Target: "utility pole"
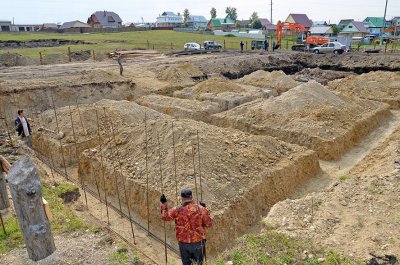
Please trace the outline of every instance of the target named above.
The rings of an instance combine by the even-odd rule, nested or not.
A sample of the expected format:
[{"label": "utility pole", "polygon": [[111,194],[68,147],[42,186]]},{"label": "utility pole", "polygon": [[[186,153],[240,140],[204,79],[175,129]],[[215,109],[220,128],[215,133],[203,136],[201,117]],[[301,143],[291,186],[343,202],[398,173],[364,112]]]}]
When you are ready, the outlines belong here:
[{"label": "utility pole", "polygon": [[273,0],[271,0],[271,2],[270,7],[271,5],[270,12],[270,21],[272,25],[273,23]]},{"label": "utility pole", "polygon": [[386,20],[386,14],[387,10],[388,0],[386,0],[384,15],[383,19],[383,23],[381,31],[381,37],[380,46],[384,45],[383,44],[383,36]]}]

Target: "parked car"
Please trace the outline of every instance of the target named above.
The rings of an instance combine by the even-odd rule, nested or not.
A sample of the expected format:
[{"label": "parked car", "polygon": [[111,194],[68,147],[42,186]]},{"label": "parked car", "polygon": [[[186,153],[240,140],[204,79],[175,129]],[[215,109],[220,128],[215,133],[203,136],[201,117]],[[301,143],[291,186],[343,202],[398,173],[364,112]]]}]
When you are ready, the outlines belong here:
[{"label": "parked car", "polygon": [[184,49],[187,50],[200,50],[201,48],[200,44],[196,43],[187,43],[184,45]]},{"label": "parked car", "polygon": [[344,53],[347,49],[348,48],[344,45],[338,42],[329,42],[329,43],[318,46],[312,49],[313,52],[317,54],[322,53],[329,53],[340,54]]},{"label": "parked car", "polygon": [[252,50],[259,49],[264,49],[265,47],[264,41],[262,40],[252,40],[251,43],[251,48]]},{"label": "parked car", "polygon": [[205,41],[204,44],[204,48],[207,49],[221,49],[222,47],[222,45],[217,42],[211,41]]}]

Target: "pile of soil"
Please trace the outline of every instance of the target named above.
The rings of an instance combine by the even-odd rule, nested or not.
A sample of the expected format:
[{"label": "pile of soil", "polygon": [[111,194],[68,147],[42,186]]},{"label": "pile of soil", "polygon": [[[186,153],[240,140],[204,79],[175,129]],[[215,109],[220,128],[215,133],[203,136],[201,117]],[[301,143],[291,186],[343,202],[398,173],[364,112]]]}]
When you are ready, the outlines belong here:
[{"label": "pile of soil", "polygon": [[209,101],[219,103],[223,111],[236,107],[240,105],[254,100],[260,98],[271,96],[271,91],[264,90],[253,86],[245,85],[238,84],[232,81],[218,78],[214,77],[202,82],[201,82],[194,86],[185,88],[182,90],[174,92],[173,96],[181,98],[194,99],[202,101]]},{"label": "pile of soil", "polygon": [[350,72],[337,71],[329,70],[322,70],[319,68],[307,68],[302,70],[294,75],[293,74],[293,79],[299,82],[307,82],[313,80],[314,80],[321,84],[326,85],[330,81],[343,78],[354,75],[356,75]]},{"label": "pile of soil", "polygon": [[172,65],[160,71],[157,76],[158,79],[166,81],[175,82],[198,80],[202,80],[206,77],[204,73],[196,66],[190,63],[182,63],[184,64],[180,64]]},{"label": "pile of soil", "polygon": [[285,141],[306,146],[316,151],[322,159],[333,160],[337,159],[360,139],[378,126],[384,119],[390,115],[388,104],[336,94],[314,81],[312,81],[292,89],[278,97],[265,100],[259,100],[248,103],[226,112],[213,115],[213,124],[224,127],[232,127],[257,134],[271,135]]},{"label": "pile of soil", "polygon": [[[174,159],[172,120],[152,120],[147,123],[148,139],[148,173],[150,204],[150,218],[152,230],[161,231],[162,225],[159,215],[159,198],[161,191],[166,194],[170,205],[176,205],[177,199],[175,191],[188,187],[192,188],[197,201],[202,193],[202,199],[214,215],[214,224],[207,243],[210,251],[225,249],[227,242],[233,243],[232,239],[246,232],[251,224],[255,224],[269,207],[292,192],[300,183],[316,174],[319,170],[319,163],[315,153],[304,148],[279,141],[271,137],[250,135],[236,130],[220,128],[190,120],[175,120],[174,126],[175,151],[176,159]],[[146,192],[146,140],[145,125],[133,127],[126,127],[117,136],[117,145],[113,145],[113,153],[109,147],[103,152],[105,169],[106,191],[110,198],[116,198],[119,190],[121,201],[125,202],[123,187],[127,188],[128,201],[136,202],[131,210],[143,220],[147,219]],[[85,151],[79,161],[79,175],[94,186],[99,179],[100,160],[98,148]],[[115,179],[113,166],[121,165],[123,178]],[[175,243],[173,227],[167,227],[169,239]],[[199,135],[201,162],[199,166],[197,147],[197,130]],[[175,162],[176,161],[177,178],[175,179]],[[200,170],[201,174],[202,190],[200,186]]]},{"label": "pile of soil", "polygon": [[[77,106],[71,106],[72,117],[75,133],[75,138],[74,138],[69,107],[64,107],[56,109],[58,122],[60,133],[58,133],[57,124],[53,110],[44,111],[36,120],[33,124],[40,128],[33,138],[33,147],[48,157],[49,153],[60,149],[59,142],[60,138],[64,146],[64,154],[69,165],[76,162],[75,142],[79,153],[85,149],[93,147],[112,136],[112,127],[116,134],[120,130],[130,126],[133,126],[144,123],[145,114],[148,120],[164,118],[168,118],[168,116],[148,108],[139,105],[133,102],[108,100],[104,99],[93,104],[85,104],[79,105],[79,112]],[[55,164],[62,165],[61,151],[54,155]],[[98,136],[98,132],[96,110],[98,114],[101,138],[101,142]]]},{"label": "pile of soil", "polygon": [[71,53],[72,62],[73,61],[85,61],[91,58],[91,50],[84,50],[80,51],[76,51]]},{"label": "pile of soil", "polygon": [[278,203],[273,207],[265,220],[279,231],[295,236],[310,238],[316,243],[330,249],[335,249],[346,255],[351,255],[363,260],[372,259],[370,253],[381,256],[388,255],[399,255],[399,242],[400,232],[398,228],[398,222],[399,214],[397,209],[400,202],[399,194],[400,190],[400,172],[387,176],[382,172],[376,175],[366,177],[358,176],[344,176],[328,188],[318,193],[314,193],[297,200],[286,200]]},{"label": "pile of soil", "polygon": [[16,66],[22,66],[37,65],[38,63],[38,61],[37,61],[32,58],[28,56],[21,55],[17,53],[3,53],[1,54],[0,55],[0,67],[3,66],[9,67]]},{"label": "pile of soil", "polygon": [[341,80],[336,80],[329,83],[329,87],[334,90],[346,94],[357,96],[363,98],[375,100],[385,102],[391,105],[391,107],[396,109],[400,108],[400,72],[385,72],[379,71],[377,72],[372,72],[365,74],[357,76],[350,76]]},{"label": "pile of soil", "polygon": [[146,96],[139,98],[136,102],[141,105],[148,107],[162,113],[172,116],[176,118],[185,119],[191,119],[199,121],[207,122],[211,122],[211,115],[217,113],[221,112],[222,110],[219,104],[214,102],[183,99],[159,95],[151,94],[153,95]]},{"label": "pile of soil", "polygon": [[300,83],[296,81],[289,76],[288,76],[282,71],[278,71],[268,72],[259,70],[238,80],[239,83],[256,86],[259,87],[274,90],[279,94],[287,91],[290,89],[300,85]]}]

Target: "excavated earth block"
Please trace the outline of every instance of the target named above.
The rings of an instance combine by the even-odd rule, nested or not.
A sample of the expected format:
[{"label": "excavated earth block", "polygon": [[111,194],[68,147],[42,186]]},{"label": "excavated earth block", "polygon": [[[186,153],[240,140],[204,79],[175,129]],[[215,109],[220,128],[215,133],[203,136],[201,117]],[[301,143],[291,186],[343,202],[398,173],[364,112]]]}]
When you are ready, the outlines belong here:
[{"label": "excavated earth block", "polygon": [[348,94],[359,97],[384,102],[390,105],[394,109],[400,109],[400,72],[386,72],[378,71],[365,74],[357,76],[352,76],[342,79],[333,81],[328,84],[330,89],[346,94]]},{"label": "excavated earth block", "polygon": [[[125,187],[133,216],[142,224],[147,224],[146,182],[148,173],[150,209],[150,230],[162,238],[163,234],[158,201],[162,191],[166,194],[170,206],[177,205],[176,187],[178,191],[186,187],[192,187],[195,199],[204,201],[214,217],[214,226],[210,229],[207,243],[208,251],[212,255],[234,243],[232,239],[242,235],[253,225],[257,223],[273,204],[289,196],[301,183],[320,172],[319,161],[315,152],[299,146],[286,143],[267,136],[257,136],[231,129],[225,129],[190,120],[175,120],[174,125],[174,133],[176,157],[177,177],[175,183],[172,120],[153,120],[147,123],[148,141],[148,172],[146,170],[146,140],[145,125],[140,125],[123,129],[117,136],[116,143],[112,142],[84,151],[79,160],[79,176],[95,190],[96,184],[106,191],[109,199],[117,206],[118,194],[122,203],[126,209]],[[173,225],[167,225],[168,242],[176,245]],[[200,140],[200,169],[198,159],[196,133],[198,129]],[[196,182],[194,177],[193,160],[193,149],[196,171]],[[104,180],[103,184],[101,162],[103,158]],[[161,160],[162,178],[160,171]],[[200,172],[202,185],[200,186]]]},{"label": "excavated earth block", "polygon": [[186,99],[175,98],[166,96],[158,95],[153,94],[153,95],[146,96],[139,98],[136,102],[141,105],[155,110],[162,113],[172,116],[176,118],[183,118],[206,122],[209,123],[211,120],[211,115],[223,111],[222,107],[218,103],[206,101],[202,101]]},{"label": "excavated earth block", "polygon": [[265,100],[260,100],[243,105],[229,111],[212,115],[212,124],[222,127],[231,127],[259,135],[270,135],[287,142],[302,145],[316,151],[321,159],[330,160],[337,160],[348,150],[371,131],[376,128],[391,115],[389,105],[379,102],[334,93],[314,81],[312,81],[292,89],[278,97]]},{"label": "excavated earth block", "polygon": [[[112,124],[115,133],[126,127],[143,123],[146,115],[148,119],[168,118],[168,116],[137,104],[133,102],[125,101],[101,100],[94,104],[83,104],[79,106],[79,112],[76,106],[71,106],[72,120],[74,124],[75,136],[74,140],[73,130],[71,121],[69,107],[64,107],[56,109],[61,136],[58,132],[55,116],[53,110],[47,110],[40,115],[41,121],[38,125],[40,126],[39,130],[32,135],[32,140],[33,148],[49,159],[53,155],[54,164],[59,167],[63,167],[62,152],[67,166],[76,165],[76,161],[79,154],[85,150],[96,146],[113,136],[111,126]],[[96,109],[99,119],[101,141],[98,135]],[[61,150],[59,138],[61,137],[63,148],[63,153]],[[106,109],[106,117],[104,111]]]}]

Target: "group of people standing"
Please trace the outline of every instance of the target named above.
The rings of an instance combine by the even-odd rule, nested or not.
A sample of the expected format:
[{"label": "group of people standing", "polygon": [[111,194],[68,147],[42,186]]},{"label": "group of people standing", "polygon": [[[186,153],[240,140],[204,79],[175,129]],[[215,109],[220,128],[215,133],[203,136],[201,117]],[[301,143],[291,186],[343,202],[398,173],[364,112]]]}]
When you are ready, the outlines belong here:
[{"label": "group of people standing", "polygon": [[[268,52],[269,50],[270,43],[267,39],[265,40],[264,41],[264,50]],[[244,45],[245,45],[243,41],[241,41],[240,43],[240,47],[242,54],[244,50]],[[272,44],[272,51],[275,51],[275,47],[276,47],[275,41],[273,41]]]}]

